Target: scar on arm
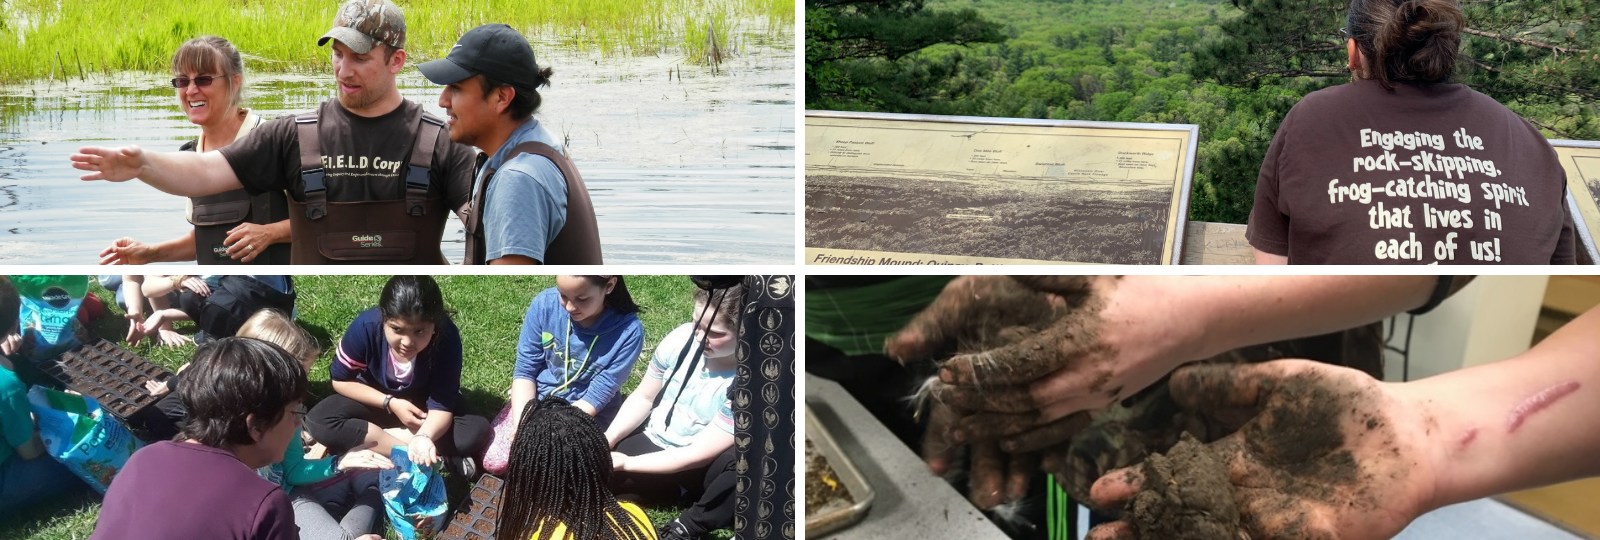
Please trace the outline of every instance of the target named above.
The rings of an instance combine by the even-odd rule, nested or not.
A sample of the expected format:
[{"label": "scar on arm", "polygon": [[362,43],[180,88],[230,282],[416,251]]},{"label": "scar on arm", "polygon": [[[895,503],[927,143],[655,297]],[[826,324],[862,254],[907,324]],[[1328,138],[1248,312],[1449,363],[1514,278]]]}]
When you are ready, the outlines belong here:
[{"label": "scar on arm", "polygon": [[1530,416],[1548,407],[1558,400],[1574,392],[1580,388],[1580,383],[1576,381],[1568,381],[1547,388],[1525,399],[1512,409],[1508,417],[1508,434],[1516,431],[1526,420]]},{"label": "scar on arm", "polygon": [[1458,445],[1458,450],[1465,450],[1477,437],[1479,430],[1476,426],[1468,430],[1460,439]]}]

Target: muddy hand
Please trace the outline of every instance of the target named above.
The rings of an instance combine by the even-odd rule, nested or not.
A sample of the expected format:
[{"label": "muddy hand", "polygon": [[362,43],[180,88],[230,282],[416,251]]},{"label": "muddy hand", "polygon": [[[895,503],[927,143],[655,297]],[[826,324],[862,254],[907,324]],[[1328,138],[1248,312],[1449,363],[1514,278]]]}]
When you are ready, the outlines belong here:
[{"label": "muddy hand", "polygon": [[973,445],[968,492],[969,501],[977,508],[988,510],[1000,505],[1020,500],[1026,495],[1029,477],[1038,470],[1038,456],[1034,454],[1008,454],[1000,450],[995,442],[980,442]]},{"label": "muddy hand", "polygon": [[[1240,516],[1240,534],[1254,539],[1287,538],[1390,538],[1425,510],[1436,477],[1422,445],[1428,422],[1418,406],[1398,396],[1391,387],[1354,370],[1306,361],[1290,360],[1251,365],[1206,365],[1187,367],[1174,373],[1170,387],[1180,406],[1202,413],[1218,411],[1255,411],[1254,417],[1239,431],[1204,447],[1226,464],[1228,482]],[[1093,485],[1090,499],[1101,508],[1124,506],[1141,490],[1144,476],[1139,466],[1108,472]],[[1132,538],[1139,525],[1125,521],[1096,528],[1090,538]]]},{"label": "muddy hand", "polygon": [[[991,381],[1003,373],[1030,377],[1032,401],[1038,406],[1042,420],[1056,420],[1081,411],[1099,409],[1130,396],[1156,383],[1179,365],[1202,358],[1207,344],[1204,322],[1193,317],[1194,303],[1208,300],[1190,293],[1191,286],[1175,278],[1160,276],[1097,277],[1089,294],[1068,298],[1070,314],[1025,342],[1004,349],[952,360],[945,366],[959,377],[961,369],[983,376],[983,365],[1033,366],[1026,369],[988,368]],[[1070,283],[1033,284],[1071,293]],[[1034,374],[1048,368],[1056,368],[1041,377]]]},{"label": "muddy hand", "polygon": [[951,435],[956,442],[999,439],[1001,448],[1008,453],[1033,452],[1067,441],[1089,423],[1088,414],[1081,413],[1054,420],[1044,420],[1038,412],[1027,387],[1021,386],[985,388],[954,386],[935,380],[928,385],[929,398],[936,402],[946,404],[960,411],[969,411],[955,420]]},{"label": "muddy hand", "polygon": [[1058,296],[1033,290],[1008,276],[964,276],[951,281],[935,300],[900,331],[887,340],[885,348],[888,355],[904,364],[921,361],[941,362],[948,355],[960,350],[984,350],[1010,339],[1018,328],[1042,328],[1055,318],[1057,309],[1066,304]]},{"label": "muddy hand", "polygon": [[80,176],[80,180],[105,180],[117,182],[129,180],[139,176],[143,163],[143,152],[137,145],[117,148],[93,147],[84,147],[70,157],[73,167],[91,173]]}]

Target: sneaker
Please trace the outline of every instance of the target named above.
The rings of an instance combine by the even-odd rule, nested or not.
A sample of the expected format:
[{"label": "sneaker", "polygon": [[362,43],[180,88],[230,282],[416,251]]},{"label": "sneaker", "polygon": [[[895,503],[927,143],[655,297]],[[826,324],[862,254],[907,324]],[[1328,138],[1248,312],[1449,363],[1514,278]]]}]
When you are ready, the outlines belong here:
[{"label": "sneaker", "polygon": [[686,525],[676,519],[658,528],[658,540],[703,540],[704,536],[690,533]]},{"label": "sneaker", "polygon": [[460,475],[469,482],[475,481],[481,472],[477,464],[475,459],[469,456],[447,458],[446,463],[447,468],[454,474]]}]

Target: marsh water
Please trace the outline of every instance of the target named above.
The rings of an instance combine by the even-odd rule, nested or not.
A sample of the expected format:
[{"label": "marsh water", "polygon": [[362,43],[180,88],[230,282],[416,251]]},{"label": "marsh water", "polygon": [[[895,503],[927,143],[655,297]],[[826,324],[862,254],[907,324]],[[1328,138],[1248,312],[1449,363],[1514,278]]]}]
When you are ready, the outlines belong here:
[{"label": "marsh water", "polygon": [[[587,184],[596,211],[606,262],[626,264],[791,264],[795,256],[795,105],[793,36],[747,41],[738,54],[716,66],[690,64],[674,56],[603,56],[534,44],[540,62],[555,69],[552,86],[541,90],[544,103],[536,117],[566,145]],[[122,235],[153,243],[180,235],[188,229],[183,198],[164,194],[139,182],[83,182],[67,157],[81,146],[139,145],[147,149],[174,150],[199,132],[183,115],[164,73],[120,73],[64,82],[42,80],[23,85],[0,86],[0,264],[94,264],[100,250]],[[248,73],[244,104],[268,118],[308,110],[334,94],[333,80],[327,72],[284,74]],[[438,90],[409,64],[399,78],[400,93],[439,115]],[[455,263],[463,257],[463,227],[453,216],[445,235],[445,255]]]}]

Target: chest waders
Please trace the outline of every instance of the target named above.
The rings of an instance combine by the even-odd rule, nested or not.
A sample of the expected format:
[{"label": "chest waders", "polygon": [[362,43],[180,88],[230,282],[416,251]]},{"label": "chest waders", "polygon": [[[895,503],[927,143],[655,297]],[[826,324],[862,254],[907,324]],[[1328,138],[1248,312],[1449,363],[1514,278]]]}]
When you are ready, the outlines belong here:
[{"label": "chest waders", "polygon": [[[507,161],[521,154],[533,154],[545,157],[555,163],[565,179],[567,211],[565,225],[545,250],[543,264],[602,264],[602,259],[597,224],[587,189],[573,163],[565,156],[548,145],[530,140],[513,147],[507,157]],[[474,190],[467,218],[464,224],[467,232],[464,264],[486,264],[486,252],[483,228],[483,207],[487,189],[497,170],[489,169],[485,174],[484,181]]]},{"label": "chest waders", "polygon": [[394,183],[403,183],[404,197],[400,199],[344,202],[329,201],[318,128],[319,115],[335,105],[332,101],[323,103],[321,111],[295,117],[299,143],[301,180],[295,188],[301,200],[288,200],[293,240],[292,264],[448,264],[439,248],[448,215],[439,197],[430,197],[431,172],[434,150],[438,140],[444,134],[442,121],[419,111],[408,121],[415,136],[410,160],[401,175],[375,180],[384,183],[372,191],[393,192]]},{"label": "chest waders", "polygon": [[[244,222],[265,225],[278,222],[288,218],[287,198],[281,190],[251,196],[246,190],[240,189],[203,197],[191,198],[192,210],[187,220],[194,226],[196,264],[238,265],[243,264],[290,264],[290,244],[273,244],[269,246],[256,246],[262,250],[251,263],[243,263],[227,256],[225,240],[232,229]],[[197,151],[197,143],[192,141],[180,149],[186,151]]]}]

